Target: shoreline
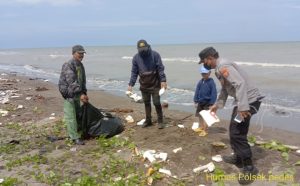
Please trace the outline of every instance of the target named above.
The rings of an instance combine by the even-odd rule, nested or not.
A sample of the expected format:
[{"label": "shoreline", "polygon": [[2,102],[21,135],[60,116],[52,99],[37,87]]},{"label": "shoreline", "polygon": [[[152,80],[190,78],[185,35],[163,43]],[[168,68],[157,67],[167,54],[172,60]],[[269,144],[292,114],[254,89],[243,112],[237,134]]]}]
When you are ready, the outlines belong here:
[{"label": "shoreline", "polygon": [[[163,163],[163,167],[172,171],[172,175],[176,175],[179,180],[183,180],[188,179],[187,185],[211,184],[213,182],[205,180],[205,175],[194,175],[192,170],[198,166],[211,162],[211,156],[218,154],[227,154],[231,153],[228,132],[228,120],[221,120],[221,122],[210,127],[206,137],[199,137],[191,128],[193,122],[197,120],[192,113],[169,109],[163,110],[167,127],[161,130],[157,129],[155,109],[152,110],[152,115],[155,126],[144,129],[135,124],[144,118],[144,105],[142,104],[133,102],[128,98],[112,95],[105,91],[88,90],[88,94],[90,101],[95,107],[109,110],[122,119],[125,125],[125,130],[120,136],[131,140],[138,149],[144,150],[153,149],[160,152],[164,152],[168,153],[168,162]],[[1,104],[1,108],[9,111],[8,115],[0,118],[0,133],[2,137],[0,139],[1,145],[6,144],[13,140],[19,140],[22,146],[22,140],[26,137],[11,130],[11,123],[15,124],[19,123],[20,126],[34,128],[30,125],[37,125],[38,129],[42,131],[48,131],[47,126],[51,126],[62,119],[63,113],[63,100],[58,91],[57,85],[53,83],[28,77],[8,74],[7,76],[0,75],[1,81],[0,80],[2,90],[14,90],[15,94],[21,97],[11,98],[7,104]],[[263,174],[268,174],[270,170],[276,175],[281,175],[290,168],[294,168],[296,172],[293,176],[296,183],[300,182],[300,167],[292,165],[299,160],[300,155],[294,151],[290,151],[288,163],[284,162],[281,153],[275,150],[267,150],[255,145],[252,149],[255,164]],[[300,147],[299,137],[299,133],[286,131],[268,127],[264,127],[262,131],[259,125],[252,125],[248,134],[254,136],[259,140],[263,140],[268,141],[275,140],[287,145],[292,145]],[[85,146],[70,146],[64,144],[68,141],[56,142],[50,145],[54,146],[54,150],[46,153],[47,157],[55,162],[60,158],[59,154],[70,153],[75,153],[72,157],[73,161],[67,166],[83,167],[81,160],[78,160],[80,152],[85,150],[89,151],[96,146],[96,140],[87,140]],[[11,155],[0,156],[0,174],[0,175],[9,176],[16,176],[18,171],[22,171],[24,167],[16,168],[11,171],[7,171],[3,168]],[[228,175],[239,171],[235,167],[222,162],[219,163],[213,162],[219,167]],[[226,144],[227,148],[214,148],[211,144],[217,140]],[[45,144],[40,147],[36,147],[28,153],[34,154],[41,151],[40,148],[51,148]],[[166,178],[156,181],[154,185],[166,185],[170,180]],[[125,123],[125,116],[130,115],[135,119],[135,123]],[[133,161],[136,157],[132,159],[132,155],[126,153],[121,156],[129,161]],[[174,154],[172,150],[182,146],[183,151],[179,153]],[[63,126],[61,126],[60,135],[66,135]],[[236,180],[225,182],[232,185],[236,184]],[[36,139],[42,142],[42,138],[33,137],[28,139]],[[130,109],[134,112],[122,112],[122,110]],[[185,125],[184,129],[177,127],[178,124]],[[70,148],[76,148],[77,152],[70,152]],[[28,172],[34,167],[28,167],[24,172]],[[16,109],[19,105],[23,105],[23,109]],[[50,119],[54,113],[55,120]],[[136,167],[144,167],[143,163]],[[22,155],[18,153],[13,157]],[[93,175],[93,170],[88,172]],[[146,172],[145,167],[141,170]],[[89,158],[96,158],[95,155]],[[32,99],[27,100],[28,96]],[[262,185],[266,183],[261,181]],[[138,159],[139,164],[142,162]],[[198,157],[206,157],[203,159]]]}]

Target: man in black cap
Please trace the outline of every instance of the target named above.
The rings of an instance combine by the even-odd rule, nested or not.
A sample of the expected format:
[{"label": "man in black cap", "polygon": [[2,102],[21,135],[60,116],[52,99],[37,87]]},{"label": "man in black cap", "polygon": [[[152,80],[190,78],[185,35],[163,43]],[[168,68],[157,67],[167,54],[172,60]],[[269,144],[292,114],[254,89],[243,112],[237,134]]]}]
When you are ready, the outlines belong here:
[{"label": "man in black cap", "polygon": [[216,112],[218,108],[223,108],[229,95],[232,96],[235,100],[229,127],[230,143],[235,155],[227,156],[223,156],[224,162],[234,164],[239,168],[243,168],[241,174],[239,174],[238,180],[240,184],[249,184],[253,182],[258,171],[258,169],[252,164],[252,153],[248,141],[247,136],[252,115],[256,114],[260,107],[262,96],[257,88],[253,86],[245,71],[242,70],[236,63],[223,60],[219,60],[219,53],[212,47],[208,47],[199,52],[200,62],[198,63],[203,63],[205,68],[210,69],[215,69],[215,73],[221,84],[222,88],[216,103],[209,109],[213,112]]},{"label": "man in black cap", "polygon": [[151,110],[151,95],[152,97],[154,106],[156,110],[158,121],[158,128],[162,129],[166,126],[163,122],[163,118],[162,105],[161,107],[159,92],[160,88],[167,88],[166,80],[166,76],[164,72],[164,66],[161,59],[159,53],[151,49],[150,45],[144,40],[138,40],[137,45],[138,53],[133,57],[132,64],[131,76],[128,88],[128,91],[132,91],[132,87],[135,85],[138,75],[139,77],[140,89],[142,93],[143,100],[145,105],[146,120],[142,127],[147,127],[152,125]]},{"label": "man in black cap", "polygon": [[80,123],[79,119],[80,107],[80,101],[87,104],[88,100],[86,85],[86,81],[85,70],[82,61],[84,57],[85,51],[82,45],[76,45],[72,47],[72,52],[73,58],[67,62],[63,64],[59,81],[59,90],[64,99],[64,119],[67,126],[67,130],[69,137],[73,140],[75,144],[80,145],[84,145],[84,142],[80,139],[81,137],[80,131],[78,131],[78,127]]}]

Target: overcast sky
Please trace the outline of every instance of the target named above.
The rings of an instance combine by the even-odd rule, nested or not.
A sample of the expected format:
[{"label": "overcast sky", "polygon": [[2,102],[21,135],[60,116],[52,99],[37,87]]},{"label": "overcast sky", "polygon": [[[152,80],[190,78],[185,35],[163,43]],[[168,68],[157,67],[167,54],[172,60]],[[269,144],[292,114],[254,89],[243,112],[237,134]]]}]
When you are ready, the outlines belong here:
[{"label": "overcast sky", "polygon": [[276,41],[300,41],[300,0],[294,0],[97,0],[0,0],[0,48],[63,47],[79,43],[88,46],[125,45],[135,45],[136,41],[141,38],[148,40],[153,44],[209,43],[214,42],[253,42]]}]

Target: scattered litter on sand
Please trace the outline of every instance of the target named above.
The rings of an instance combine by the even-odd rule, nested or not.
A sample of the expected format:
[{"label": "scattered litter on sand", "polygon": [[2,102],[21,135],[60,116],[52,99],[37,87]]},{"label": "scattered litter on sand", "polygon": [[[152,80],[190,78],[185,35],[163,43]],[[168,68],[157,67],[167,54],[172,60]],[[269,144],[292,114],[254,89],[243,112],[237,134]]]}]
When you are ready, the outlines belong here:
[{"label": "scattered litter on sand", "polygon": [[209,110],[203,110],[199,112],[199,113],[207,124],[208,126],[209,127],[213,125],[215,123],[220,122],[220,120],[217,115],[213,112],[212,112]]},{"label": "scattered litter on sand", "polygon": [[142,119],[141,121],[137,122],[137,125],[143,125],[145,123],[146,119]]},{"label": "scattered litter on sand", "polygon": [[185,128],[184,125],[176,125],[180,128]]},{"label": "scattered litter on sand", "polygon": [[212,160],[218,162],[224,161],[223,160],[221,155],[214,155],[216,156],[212,156]]},{"label": "scattered litter on sand", "polygon": [[300,154],[300,150],[298,150],[295,152]]},{"label": "scattered litter on sand", "polygon": [[27,100],[31,100],[33,98],[31,97],[26,97],[25,99]]},{"label": "scattered litter on sand", "polygon": [[152,163],[156,161],[158,160],[156,159],[160,159],[160,161],[166,161],[168,156],[168,154],[163,152],[158,153],[157,154],[155,150],[148,150],[143,153],[143,158],[146,159],[147,159]]},{"label": "scattered litter on sand", "polygon": [[221,147],[226,148],[226,144],[222,142],[218,141],[219,142],[215,142],[211,143],[212,146],[217,147]]},{"label": "scattered litter on sand", "polygon": [[215,164],[214,166],[213,162],[211,162],[205,165],[201,166],[200,166],[196,168],[193,169],[194,174],[195,173],[198,173],[202,171],[205,172],[213,172],[215,168]]},{"label": "scattered litter on sand", "polygon": [[199,128],[199,123],[198,122],[194,122],[192,126],[192,129],[195,130]]},{"label": "scattered litter on sand", "polygon": [[126,123],[133,123],[134,121],[133,117],[130,115],[129,115],[124,119],[128,122]]},{"label": "scattered litter on sand", "polygon": [[160,168],[159,171],[161,173],[165,174],[169,176],[173,176],[172,175],[170,170]]},{"label": "scattered litter on sand", "polygon": [[7,116],[9,112],[5,110],[1,109],[0,108],[0,113],[2,117]]},{"label": "scattered litter on sand", "polygon": [[174,154],[175,153],[179,152],[183,150],[182,147],[178,147],[180,148],[173,149]]},{"label": "scattered litter on sand", "polygon": [[18,104],[17,109],[23,109],[25,107],[23,105],[19,105]]}]

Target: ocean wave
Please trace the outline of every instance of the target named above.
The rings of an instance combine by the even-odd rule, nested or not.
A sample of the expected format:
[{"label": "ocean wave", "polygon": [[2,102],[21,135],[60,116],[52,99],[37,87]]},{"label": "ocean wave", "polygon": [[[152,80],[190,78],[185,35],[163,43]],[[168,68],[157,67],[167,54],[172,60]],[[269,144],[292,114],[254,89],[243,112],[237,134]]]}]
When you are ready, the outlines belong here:
[{"label": "ocean wave", "polygon": [[8,56],[9,55],[13,55],[22,54],[20,52],[12,51],[0,51],[0,55]]},{"label": "ocean wave", "polygon": [[53,59],[65,57],[69,56],[67,55],[52,54],[49,54],[49,57]]},{"label": "ocean wave", "polygon": [[[300,68],[300,64],[281,64],[275,63],[259,62],[255,62],[237,61],[233,61],[236,63],[240,65],[254,66],[271,67],[281,67]],[[198,63],[199,60],[194,58],[186,57],[182,57],[180,58],[162,58],[162,61],[174,62],[191,63]],[[134,57],[127,56],[123,56],[122,59],[127,60],[132,60],[133,58]]]},{"label": "ocean wave", "polygon": [[240,65],[255,66],[270,67],[288,67],[295,68],[293,67],[300,68],[300,64],[285,64],[269,63],[265,63],[251,62],[247,62],[235,61],[236,63]]}]

